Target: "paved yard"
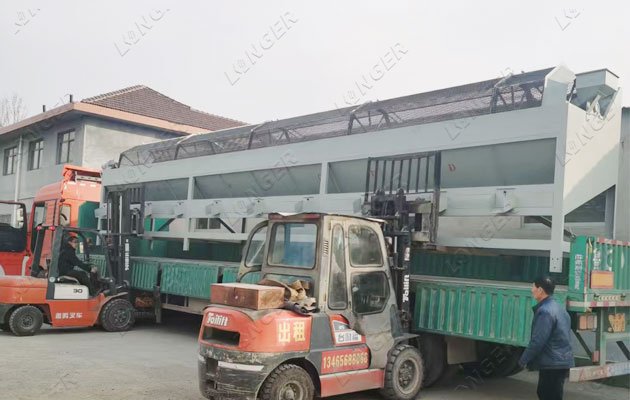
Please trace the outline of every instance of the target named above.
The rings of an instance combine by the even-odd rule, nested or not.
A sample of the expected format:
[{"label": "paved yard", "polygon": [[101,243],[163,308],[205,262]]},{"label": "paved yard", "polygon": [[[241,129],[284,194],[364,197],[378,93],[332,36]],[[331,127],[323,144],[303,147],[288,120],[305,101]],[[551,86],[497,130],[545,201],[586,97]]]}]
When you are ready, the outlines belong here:
[{"label": "paved yard", "polygon": [[[198,392],[196,371],[197,349],[196,340],[199,318],[194,316],[176,317],[170,316],[162,326],[149,323],[140,323],[133,331],[123,334],[104,332],[98,328],[83,330],[45,330],[35,337],[18,338],[0,331],[0,399],[24,400],[39,399],[79,400],[90,399],[133,400],[147,399],[164,400],[203,400]],[[426,400],[455,399],[535,399],[535,373],[522,373],[510,379],[475,381],[457,375],[440,386],[422,391],[421,398]],[[613,400],[627,399],[629,394],[627,390],[595,384],[569,384],[567,399],[576,400],[588,399]],[[379,399],[378,395],[373,392],[344,397],[344,399]]]}]

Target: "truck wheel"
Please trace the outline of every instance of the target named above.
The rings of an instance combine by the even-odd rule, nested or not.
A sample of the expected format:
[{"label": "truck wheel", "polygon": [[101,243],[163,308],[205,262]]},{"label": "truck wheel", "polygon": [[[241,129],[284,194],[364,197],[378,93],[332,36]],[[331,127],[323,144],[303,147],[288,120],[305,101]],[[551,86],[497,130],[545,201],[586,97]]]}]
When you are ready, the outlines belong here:
[{"label": "truck wheel", "polygon": [[495,375],[502,377],[506,377],[514,375],[518,373],[524,369],[519,366],[518,362],[525,348],[514,347],[510,346],[506,346],[506,350],[509,354],[506,359],[501,365],[499,372]]},{"label": "truck wheel", "polygon": [[409,345],[399,345],[395,347],[390,356],[385,371],[385,378],[384,387],[381,391],[381,394],[388,399],[395,400],[410,400],[415,399],[422,386],[423,376],[423,366],[422,357],[418,349]]},{"label": "truck wheel", "polygon": [[41,328],[43,321],[43,316],[41,310],[35,306],[27,305],[17,307],[11,314],[8,325],[12,333],[17,336],[32,336]]},{"label": "truck wheel", "polygon": [[275,369],[266,380],[260,391],[262,400],[312,400],[314,395],[314,386],[310,375],[302,368],[296,365],[290,364],[284,364]]},{"label": "truck wheel", "polygon": [[446,350],[446,345],[443,336],[434,334],[421,334],[419,341],[419,346],[425,366],[422,387],[430,387],[436,383],[442,376],[447,367]]},{"label": "truck wheel", "polygon": [[513,375],[521,371],[523,369],[517,364],[524,349],[508,345],[494,344],[483,342],[477,342],[477,352],[479,361],[461,364],[465,373],[472,376],[480,376],[484,378],[505,377]]},{"label": "truck wheel", "polygon": [[119,298],[118,299],[114,299],[105,304],[102,309],[99,318],[101,326],[107,331],[112,332],[117,332],[126,331],[132,328],[135,322],[135,310],[129,301],[125,299]]}]

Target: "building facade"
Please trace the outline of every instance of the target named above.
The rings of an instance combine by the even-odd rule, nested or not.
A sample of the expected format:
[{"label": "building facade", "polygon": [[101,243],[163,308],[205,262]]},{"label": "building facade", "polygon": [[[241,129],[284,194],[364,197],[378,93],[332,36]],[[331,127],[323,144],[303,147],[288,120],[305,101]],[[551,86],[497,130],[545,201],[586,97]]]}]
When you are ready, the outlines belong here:
[{"label": "building facade", "polygon": [[29,208],[38,189],[45,185],[61,180],[61,172],[65,164],[97,168],[111,160],[118,161],[119,153],[131,147],[156,141],[244,125],[240,122],[195,110],[145,86],[135,86],[129,88],[62,105],[9,126],[0,128],[0,156],[2,160],[0,179],[0,199],[25,202]]}]

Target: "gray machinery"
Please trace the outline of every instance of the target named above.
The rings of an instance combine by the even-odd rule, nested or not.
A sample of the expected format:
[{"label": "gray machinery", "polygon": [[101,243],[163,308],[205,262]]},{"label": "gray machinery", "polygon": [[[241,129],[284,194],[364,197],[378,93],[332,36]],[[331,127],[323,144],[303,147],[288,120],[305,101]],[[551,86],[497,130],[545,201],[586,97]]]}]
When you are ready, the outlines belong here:
[{"label": "gray machinery", "polygon": [[[617,75],[605,69],[577,74],[561,66],[445,89],[287,119],[141,145],[122,152],[118,165],[103,171],[105,193],[141,187],[145,203],[131,208],[151,220],[167,220],[168,229],[148,229],[141,234],[144,239],[180,239],[186,251],[192,240],[243,241],[254,224],[270,212],[329,212],[359,215],[363,213],[366,173],[375,185],[387,174],[395,184],[380,189],[393,192],[402,187],[409,199],[430,199],[432,191],[413,185],[423,177],[433,177],[433,162],[402,162],[386,171],[373,162],[368,171],[368,157],[402,157],[436,151],[441,153],[441,185],[439,230],[435,244],[440,248],[477,248],[488,252],[550,255],[550,272],[560,271],[562,257],[568,253],[570,237],[575,234],[591,234],[628,240],[628,148],[623,149],[621,135],[622,107]],[[97,213],[103,219],[108,213],[105,200]]]}]

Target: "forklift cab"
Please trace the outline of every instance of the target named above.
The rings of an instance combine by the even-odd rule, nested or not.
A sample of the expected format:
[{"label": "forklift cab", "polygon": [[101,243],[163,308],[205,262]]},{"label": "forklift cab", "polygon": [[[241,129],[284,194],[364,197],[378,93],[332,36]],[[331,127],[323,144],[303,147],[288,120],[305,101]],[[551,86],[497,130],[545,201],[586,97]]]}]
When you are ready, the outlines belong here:
[{"label": "forklift cab", "polygon": [[27,244],[27,236],[26,209],[23,203],[8,201],[0,201],[0,276],[7,275],[24,275],[26,270],[28,258],[30,254]]},{"label": "forklift cab", "polygon": [[[313,213],[292,215],[270,214],[268,219],[255,227],[249,237],[239,272],[239,281],[256,283],[262,279],[278,280],[288,284],[298,279],[307,281],[310,287],[307,296],[315,298],[320,311],[332,318],[343,317],[348,324],[340,324],[339,332],[349,337],[365,339],[371,354],[370,368],[385,368],[389,350],[404,336],[401,327],[386,246],[379,221],[365,218]],[[340,335],[334,339],[344,340],[344,336]]]},{"label": "forklift cab", "polygon": [[[60,226],[48,226],[43,225],[36,227],[35,250],[33,255],[32,276],[46,277],[48,281],[47,299],[64,300],[74,300],[87,299],[91,297],[87,286],[81,285],[75,277],[62,275],[59,271],[60,257],[63,251],[74,251],[79,260],[97,267],[99,279],[94,279],[86,272],[86,276],[92,280],[95,291],[94,295],[98,294],[108,283],[113,282],[109,257],[107,257],[107,250],[104,245],[105,241],[98,231],[94,230]],[[52,247],[51,252],[52,256],[43,254],[44,240],[47,232],[52,233]],[[71,249],[67,239],[72,237],[77,239],[78,243],[75,249]]]}]

